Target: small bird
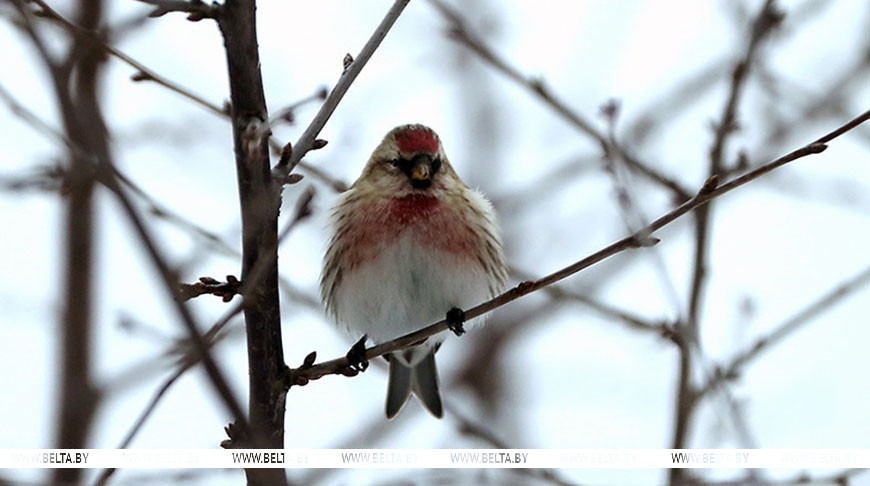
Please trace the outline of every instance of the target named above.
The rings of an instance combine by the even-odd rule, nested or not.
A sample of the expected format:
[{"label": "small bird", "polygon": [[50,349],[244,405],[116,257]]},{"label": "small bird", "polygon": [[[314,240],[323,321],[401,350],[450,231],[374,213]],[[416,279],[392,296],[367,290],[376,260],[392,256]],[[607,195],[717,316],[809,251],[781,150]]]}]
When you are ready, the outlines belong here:
[{"label": "small bird", "polygon": [[[416,123],[397,127],[388,133],[374,151],[360,176],[340,198],[331,213],[331,237],[323,262],[320,290],[328,314],[357,337],[366,336],[377,344],[397,338],[448,317],[454,332],[461,334],[464,315],[461,311],[502,293],[507,279],[507,270],[498,226],[492,206],[484,196],[461,181],[447,159],[439,137],[431,128]],[[441,333],[414,347],[387,355],[390,365],[386,407],[387,418],[395,417],[413,392],[434,416],[442,418],[443,410],[434,355],[446,336]],[[481,322],[483,317],[471,321],[470,326]]]}]

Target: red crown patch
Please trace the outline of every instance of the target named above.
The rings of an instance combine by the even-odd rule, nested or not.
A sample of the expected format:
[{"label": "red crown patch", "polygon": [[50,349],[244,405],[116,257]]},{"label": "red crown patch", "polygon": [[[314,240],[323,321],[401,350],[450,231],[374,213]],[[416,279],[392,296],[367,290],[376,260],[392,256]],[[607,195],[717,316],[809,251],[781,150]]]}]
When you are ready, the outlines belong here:
[{"label": "red crown patch", "polygon": [[431,131],[421,128],[412,128],[400,132],[395,135],[396,142],[400,153],[407,154],[411,154],[423,152],[431,154],[437,153],[439,144],[437,138]]}]

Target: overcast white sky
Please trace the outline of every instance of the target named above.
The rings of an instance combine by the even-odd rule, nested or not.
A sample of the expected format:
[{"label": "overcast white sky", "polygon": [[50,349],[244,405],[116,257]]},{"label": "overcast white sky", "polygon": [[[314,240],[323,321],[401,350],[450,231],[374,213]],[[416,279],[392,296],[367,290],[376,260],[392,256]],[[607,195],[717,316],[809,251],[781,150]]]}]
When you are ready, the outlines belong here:
[{"label": "overcast white sky", "polygon": [[[626,234],[610,178],[601,169],[599,148],[529,94],[444,36],[446,22],[425,0],[412,1],[321,134],[330,144],[306,159],[341,180],[353,181],[382,135],[395,125],[419,121],[437,130],[459,175],[497,201],[511,263],[517,268],[539,276],[577,260]],[[702,344],[709,364],[723,361],[838,284],[870,266],[869,129],[837,139],[825,153],[797,162],[716,202],[707,295],[702,308]],[[745,41],[745,28],[735,17],[735,4],[755,13],[761,1],[588,1],[461,3],[476,31],[524,73],[541,77],[571,107],[604,128],[598,109],[609,98],[621,100],[620,133],[682,80],[717,62],[732,67]],[[603,448],[670,447],[678,357],[671,344],[653,336],[635,333],[578,305],[566,304],[512,340],[500,417],[484,416],[467,390],[446,388],[445,396],[469,417],[490,420],[514,447]],[[757,447],[870,448],[870,390],[867,386],[870,294],[865,287],[754,362],[730,388]],[[2,383],[0,448],[51,447],[57,408],[56,355],[62,276],[62,205],[55,194],[0,192],[0,377]],[[155,84],[129,82],[132,68],[110,58],[104,84],[104,109],[113,135],[116,163],[155,199],[238,246],[238,211],[230,127],[225,121]],[[728,161],[744,148],[754,164],[807,143],[870,107],[868,69],[843,90],[843,113],[822,117],[775,144],[764,143],[773,119],[791,123],[867,52],[870,9],[862,0],[817,1],[781,1],[787,19],[765,50],[765,70],[784,79],[778,99],[752,77],[740,113],[741,129],[730,140]],[[98,195],[95,361],[99,383],[112,384],[126,369],[163,352],[170,338],[183,334],[146,258],[113,200],[102,190]],[[262,69],[269,108],[274,111],[336,82],[345,52],[357,53],[391,2],[333,0],[328,2],[260,2],[258,14]],[[476,447],[484,444],[460,436],[451,416],[437,422],[413,403],[392,423],[382,419],[386,375],[377,367],[355,379],[329,377],[288,394],[286,447],[340,447],[361,428],[388,429],[377,442],[350,441],[356,447]],[[637,258],[628,256],[573,278],[565,285],[655,321],[683,314],[691,278],[693,242],[689,217],[660,232],[661,246]],[[169,14],[124,37],[115,46],[144,64],[219,105],[228,95],[222,40],[213,22],[191,23]],[[632,147],[641,158],[692,189],[706,179],[712,122],[720,116],[727,90],[725,73],[703,95],[677,107],[656,138]],[[216,448],[230,419],[197,369],[176,383],[132,445],[138,448]],[[286,215],[305,186],[315,184],[317,212],[281,247],[281,272],[307,294],[315,295],[325,236],[326,211],[337,195],[309,178],[285,191]],[[48,81],[29,44],[4,18],[0,25],[0,83],[27,107],[58,127]],[[91,447],[114,448],[170,368],[170,362],[126,386],[111,386],[96,423]],[[292,366],[314,349],[322,359],[344,355],[349,344],[318,312],[284,299],[285,355]],[[55,160],[60,148],[0,106],[0,176],[9,177]],[[693,422],[690,444],[696,447],[741,447],[724,399],[710,399]],[[666,476],[660,471],[572,470],[563,476],[585,484],[661,484]],[[245,397],[247,381],[244,341],[239,333],[216,348],[219,362],[239,397]],[[179,263],[202,251],[184,231],[154,218],[164,249]],[[635,177],[633,195],[647,218],[658,217],[672,206],[667,194]],[[199,259],[184,277],[239,275],[237,259],[216,255]],[[438,358],[445,383],[475,341],[449,338]],[[520,198],[568,160],[578,159],[587,168],[528,199]],[[383,483],[384,472],[342,472],[324,478],[327,484]],[[227,305],[206,296],[191,303],[201,323],[214,322]],[[276,130],[278,140],[296,140],[317,109],[311,104],[297,113],[298,124]],[[120,21],[147,11],[135,1],[111,2],[111,20]],[[241,471],[207,474],[198,484],[239,484]],[[117,323],[129,315],[163,337],[125,331]],[[3,471],[3,478],[42,479],[36,471]],[[498,311],[505,318],[530,305],[527,301]],[[670,284],[664,285],[654,258],[663,260]],[[68,15],[71,2],[48,2]],[[810,12],[797,26],[788,14]],[[119,472],[117,480],[132,479],[136,472]],[[771,478],[795,472],[772,471]]]}]

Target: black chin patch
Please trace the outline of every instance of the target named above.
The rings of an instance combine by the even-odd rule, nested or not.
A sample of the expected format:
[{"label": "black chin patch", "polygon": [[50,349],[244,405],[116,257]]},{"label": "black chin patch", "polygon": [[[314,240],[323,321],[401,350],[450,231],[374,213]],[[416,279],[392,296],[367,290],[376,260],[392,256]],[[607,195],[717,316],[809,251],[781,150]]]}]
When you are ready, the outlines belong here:
[{"label": "black chin patch", "polygon": [[431,185],[431,179],[410,179],[411,184],[414,188],[418,189],[422,189],[429,188]]}]

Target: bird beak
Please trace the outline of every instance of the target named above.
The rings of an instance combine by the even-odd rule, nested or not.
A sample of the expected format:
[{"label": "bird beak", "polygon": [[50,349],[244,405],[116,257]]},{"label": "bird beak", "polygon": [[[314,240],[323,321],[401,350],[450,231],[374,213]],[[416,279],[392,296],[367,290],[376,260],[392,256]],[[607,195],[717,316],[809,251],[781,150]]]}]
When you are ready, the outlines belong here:
[{"label": "bird beak", "polygon": [[430,156],[424,154],[420,154],[413,159],[410,171],[407,173],[410,179],[411,184],[416,188],[428,188],[432,182],[432,161]]},{"label": "bird beak", "polygon": [[410,176],[412,180],[419,181],[424,181],[430,179],[430,163],[425,160],[423,161],[418,161],[412,168]]}]

